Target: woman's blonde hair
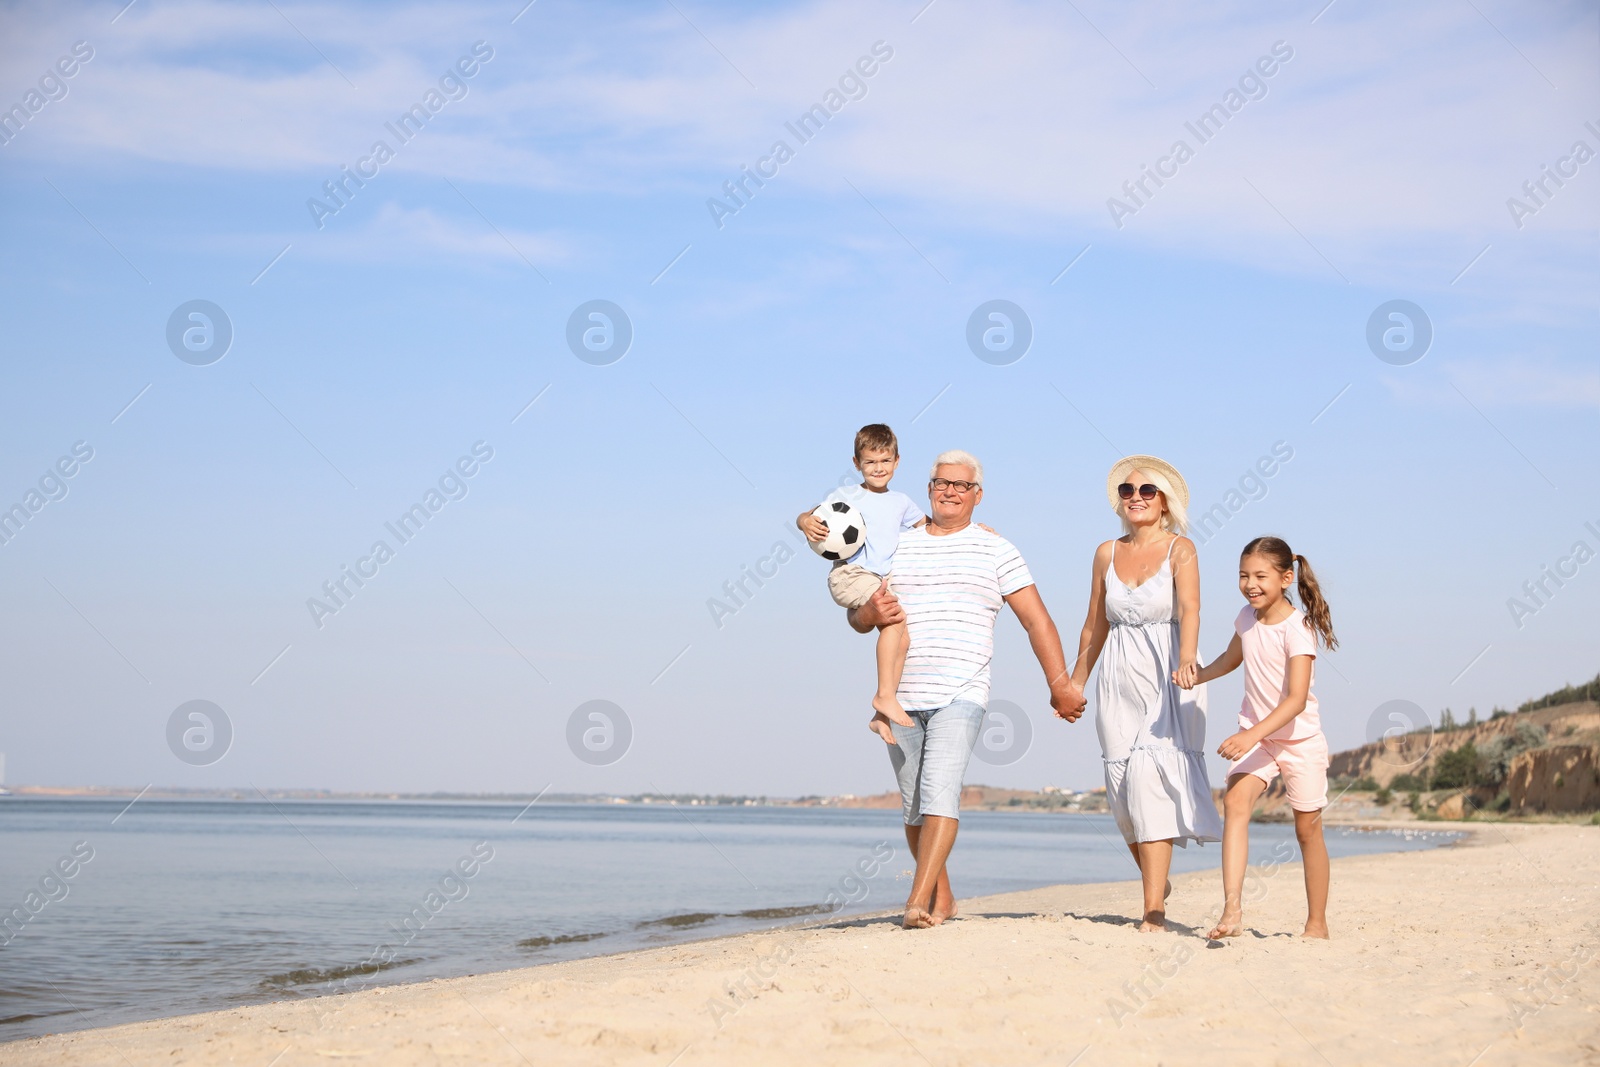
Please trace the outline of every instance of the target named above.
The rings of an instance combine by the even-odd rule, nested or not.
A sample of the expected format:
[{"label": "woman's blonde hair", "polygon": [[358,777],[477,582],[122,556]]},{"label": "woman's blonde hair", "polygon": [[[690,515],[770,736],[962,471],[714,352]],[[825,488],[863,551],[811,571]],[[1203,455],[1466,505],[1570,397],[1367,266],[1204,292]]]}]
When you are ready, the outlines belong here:
[{"label": "woman's blonde hair", "polygon": [[[1187,518],[1186,509],[1166,477],[1158,471],[1145,471],[1141,468],[1130,468],[1129,475],[1134,470],[1140,470],[1144,481],[1155,485],[1160,489],[1163,502],[1163,513],[1160,521],[1163,529],[1178,535],[1187,534]],[[1131,535],[1136,529],[1126,516],[1125,508],[1127,501],[1119,501],[1116,509],[1125,534]]]}]

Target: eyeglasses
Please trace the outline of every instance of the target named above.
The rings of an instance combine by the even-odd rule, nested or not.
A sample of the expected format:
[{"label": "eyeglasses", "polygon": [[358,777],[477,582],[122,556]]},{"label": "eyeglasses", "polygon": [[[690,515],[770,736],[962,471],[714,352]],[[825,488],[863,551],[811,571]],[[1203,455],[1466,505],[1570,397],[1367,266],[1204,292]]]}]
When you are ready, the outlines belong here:
[{"label": "eyeglasses", "polygon": [[952,489],[961,494],[965,494],[975,488],[980,487],[981,483],[968,481],[935,478],[930,481],[930,487],[937,492],[941,492]]},{"label": "eyeglasses", "polygon": [[1154,499],[1161,490],[1154,484],[1146,483],[1136,487],[1130,483],[1122,483],[1117,488],[1120,499],[1129,500],[1137,493],[1144,500]]}]

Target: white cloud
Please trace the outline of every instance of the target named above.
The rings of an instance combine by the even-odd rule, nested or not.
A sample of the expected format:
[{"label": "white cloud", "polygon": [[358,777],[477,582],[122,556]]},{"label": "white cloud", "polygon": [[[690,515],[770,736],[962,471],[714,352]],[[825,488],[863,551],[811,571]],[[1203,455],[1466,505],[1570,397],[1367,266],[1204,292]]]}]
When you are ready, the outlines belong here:
[{"label": "white cloud", "polygon": [[570,261],[570,244],[553,235],[491,227],[472,214],[470,222],[447,219],[426,208],[409,209],[387,200],[366,223],[341,226],[335,218],[320,235],[294,242],[303,254],[311,257],[372,262],[429,261],[445,258],[461,261],[479,261],[544,269]]},{"label": "white cloud", "polygon": [[[1594,230],[1600,173],[1584,173],[1520,233],[1504,201],[1581,136],[1600,144],[1583,126],[1597,80],[1584,7],[1484,8],[1496,25],[1453,0],[1412,7],[1336,5],[1316,21],[1254,6],[1072,7],[1040,3],[936,4],[911,25],[905,5],[824,0],[782,9],[719,15],[686,7],[698,31],[671,9],[535,7],[513,28],[502,5],[365,9],[279,4],[314,47],[270,7],[193,2],[133,8],[115,27],[96,25],[98,55],[69,98],[28,132],[23,152],[43,159],[103,163],[118,154],[175,166],[328,176],[354,159],[476,39],[489,38],[497,53],[464,100],[448,105],[397,164],[404,170],[548,191],[679,196],[693,209],[762,152],[878,38],[896,54],[780,179],[798,191],[850,197],[843,178],[890,202],[908,225],[952,239],[977,230],[1074,245],[1092,240],[1209,256],[1332,281],[1443,286],[1486,242],[1540,249]],[[1281,39],[1295,50],[1266,88],[1204,146],[1184,129]],[[1106,201],[1182,137],[1197,154],[1118,230]],[[56,10],[28,15],[6,53],[26,70],[84,32]],[[1568,275],[1528,287],[1531,302],[1573,305],[1589,300]],[[1495,254],[1460,286],[1499,285]],[[320,48],[360,89],[352,89],[315,51]]]}]

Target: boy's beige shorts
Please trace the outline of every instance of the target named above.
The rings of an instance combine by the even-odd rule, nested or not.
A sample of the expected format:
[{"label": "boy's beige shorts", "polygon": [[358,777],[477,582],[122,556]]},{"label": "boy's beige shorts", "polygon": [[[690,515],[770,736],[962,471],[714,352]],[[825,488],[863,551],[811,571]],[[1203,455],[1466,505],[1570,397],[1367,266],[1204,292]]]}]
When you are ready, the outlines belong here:
[{"label": "boy's beige shorts", "polygon": [[858,564],[836,563],[830,571],[828,577],[828,588],[836,603],[848,609],[858,608],[866,604],[882,585],[886,576],[880,576]]}]

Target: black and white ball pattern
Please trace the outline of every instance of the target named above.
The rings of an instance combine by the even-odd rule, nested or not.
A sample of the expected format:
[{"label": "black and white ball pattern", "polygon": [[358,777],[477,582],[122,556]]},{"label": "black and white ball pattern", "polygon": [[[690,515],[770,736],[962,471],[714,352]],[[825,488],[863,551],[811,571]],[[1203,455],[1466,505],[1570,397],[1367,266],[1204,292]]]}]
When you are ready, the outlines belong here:
[{"label": "black and white ball pattern", "polygon": [[859,511],[845,501],[836,501],[820,505],[812,512],[813,516],[823,521],[830,531],[820,542],[810,542],[812,549],[825,559],[832,561],[847,559],[856,554],[864,544],[865,534],[865,522]]}]

